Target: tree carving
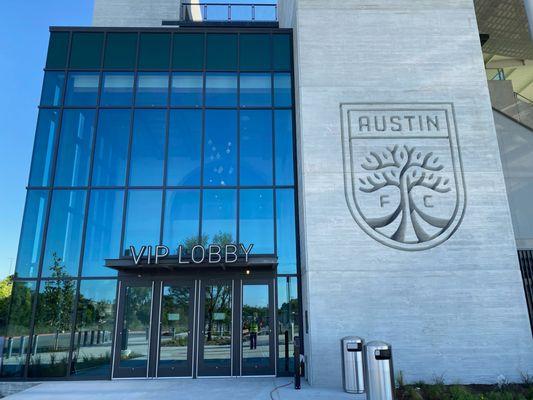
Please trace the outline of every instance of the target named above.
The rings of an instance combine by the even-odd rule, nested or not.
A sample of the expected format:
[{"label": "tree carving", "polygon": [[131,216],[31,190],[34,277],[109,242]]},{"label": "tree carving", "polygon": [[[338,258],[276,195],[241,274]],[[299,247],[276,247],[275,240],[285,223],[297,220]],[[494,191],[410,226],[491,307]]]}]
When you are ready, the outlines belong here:
[{"label": "tree carving", "polygon": [[451,191],[449,179],[442,176],[443,164],[439,162],[439,157],[432,152],[425,153],[407,145],[388,146],[383,152],[372,151],[365,157],[365,161],[361,165],[364,170],[368,172],[367,176],[359,179],[361,185],[358,189],[365,193],[374,193],[388,186],[398,187],[400,194],[400,202],[392,214],[381,218],[365,218],[366,222],[373,228],[383,228],[391,224],[401,216],[400,224],[390,238],[396,241],[404,243],[409,242],[408,234],[414,231],[420,243],[434,238],[426,232],[414,217],[415,213],[428,224],[436,228],[445,229],[449,223],[448,219],[435,217],[420,209],[413,200],[412,195],[414,187],[424,187],[436,193],[442,194]]}]

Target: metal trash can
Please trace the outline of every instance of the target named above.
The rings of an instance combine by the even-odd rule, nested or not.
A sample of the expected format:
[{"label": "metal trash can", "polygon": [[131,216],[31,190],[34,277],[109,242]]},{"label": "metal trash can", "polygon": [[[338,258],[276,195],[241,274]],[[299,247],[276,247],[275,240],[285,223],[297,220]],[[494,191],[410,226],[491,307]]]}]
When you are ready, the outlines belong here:
[{"label": "metal trash can", "polygon": [[366,372],[367,376],[366,386],[367,394],[367,400],[394,400],[394,374],[392,360],[392,352],[391,345],[380,341],[374,341],[366,344],[365,351]]},{"label": "metal trash can", "polygon": [[345,391],[349,393],[364,393],[365,389],[364,374],[364,364],[363,357],[364,341],[362,338],[355,336],[350,336],[342,339],[341,342],[342,362],[343,368],[343,386]]}]

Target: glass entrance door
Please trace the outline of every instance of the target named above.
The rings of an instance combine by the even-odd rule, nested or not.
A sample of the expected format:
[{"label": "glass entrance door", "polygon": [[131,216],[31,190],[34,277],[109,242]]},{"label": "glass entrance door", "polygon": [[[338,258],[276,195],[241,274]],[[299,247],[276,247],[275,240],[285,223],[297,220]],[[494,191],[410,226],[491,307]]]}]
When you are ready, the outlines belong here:
[{"label": "glass entrance door", "polygon": [[259,282],[243,282],[242,286],[241,325],[241,375],[275,375],[275,348],[274,341],[275,335],[273,331],[274,326],[273,301],[273,283],[267,281]]},{"label": "glass entrance door", "polygon": [[121,285],[120,294],[120,300],[118,314],[118,328],[115,349],[115,355],[114,376],[119,378],[148,377],[148,362],[150,353],[151,323],[153,292],[153,285],[151,281],[147,283],[125,283]]},{"label": "glass entrance door", "polygon": [[232,348],[233,292],[233,285],[232,281],[216,281],[214,282],[202,282],[200,292],[200,305],[198,347],[198,355],[197,376],[232,376]]},{"label": "glass entrance door", "polygon": [[195,286],[194,282],[186,283],[167,283],[163,282],[161,289],[160,315],[159,320],[157,377],[188,376],[192,376],[193,331],[194,311],[194,302]]}]

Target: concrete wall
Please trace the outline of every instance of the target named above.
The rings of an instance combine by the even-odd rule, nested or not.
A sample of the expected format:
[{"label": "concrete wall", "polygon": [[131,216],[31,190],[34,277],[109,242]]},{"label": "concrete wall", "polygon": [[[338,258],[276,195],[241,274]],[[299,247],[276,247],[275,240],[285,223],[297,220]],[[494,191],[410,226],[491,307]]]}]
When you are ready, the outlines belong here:
[{"label": "concrete wall", "polygon": [[160,27],[163,20],[179,20],[179,0],[95,0],[93,16],[93,26],[122,27]]},{"label": "concrete wall", "polygon": [[523,249],[533,249],[533,156],[533,130],[518,123],[502,113],[495,111],[494,116],[500,149],[504,173],[516,240],[517,247]]},{"label": "concrete wall", "polygon": [[[520,371],[533,373],[533,344],[517,257],[513,231],[472,2],[468,0],[329,0],[296,0],[279,8],[289,14],[280,16],[281,27],[294,27],[295,38],[298,151],[300,170],[300,203],[304,299],[304,311],[308,312],[309,333],[304,335],[309,379],[313,385],[341,386],[339,340],[346,335],[360,335],[368,340],[379,339],[393,343],[396,372],[401,370],[408,381],[429,380],[441,375],[448,382],[494,382],[501,373],[511,380],[520,380]],[[424,251],[397,250],[374,239],[360,227],[349,207],[351,190],[345,191],[345,183],[356,182],[358,175],[345,171],[340,111],[340,103],[387,104],[382,107],[390,110],[395,104],[408,103],[408,110],[415,110],[418,103],[448,103],[454,110],[459,146],[452,146],[452,153],[459,148],[462,159],[462,173],[451,177],[460,188],[462,178],[466,192],[466,210],[459,226],[447,241]],[[453,169],[448,159],[447,172]]]}]

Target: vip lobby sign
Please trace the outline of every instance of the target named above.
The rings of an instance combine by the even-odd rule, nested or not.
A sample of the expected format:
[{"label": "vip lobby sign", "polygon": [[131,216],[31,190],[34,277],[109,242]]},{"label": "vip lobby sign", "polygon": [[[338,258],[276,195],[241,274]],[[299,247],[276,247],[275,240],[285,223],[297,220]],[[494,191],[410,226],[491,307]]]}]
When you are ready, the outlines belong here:
[{"label": "vip lobby sign", "polygon": [[343,154],[346,200],[354,219],[363,230],[377,241],[396,249],[413,251],[429,249],[446,241],[458,228],[464,213],[466,198],[461,160],[452,104],[424,104],[341,104]]}]

